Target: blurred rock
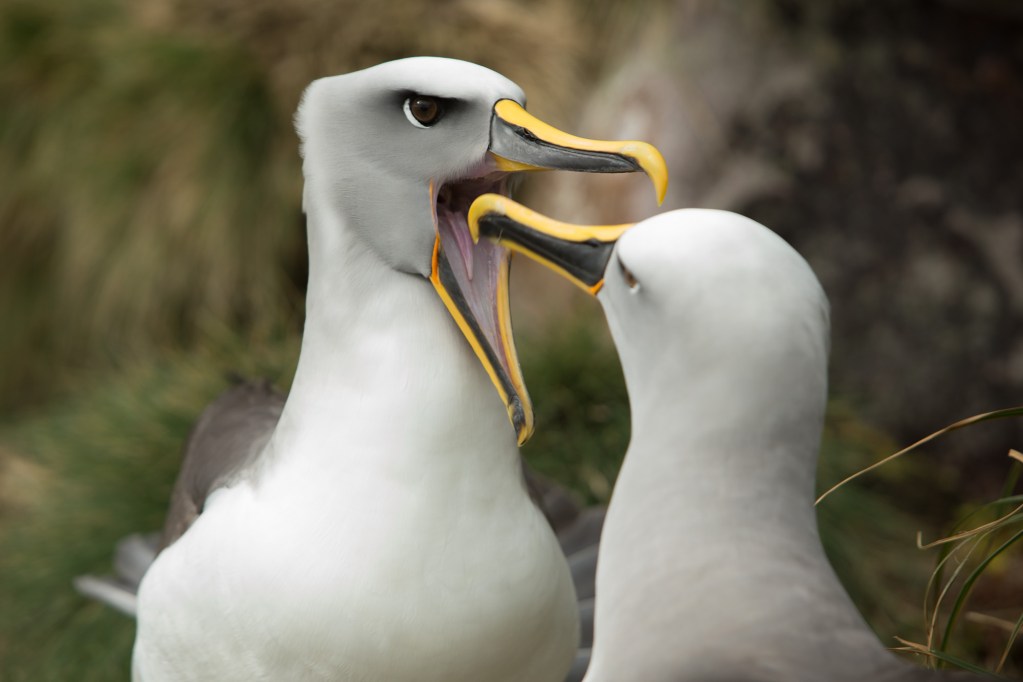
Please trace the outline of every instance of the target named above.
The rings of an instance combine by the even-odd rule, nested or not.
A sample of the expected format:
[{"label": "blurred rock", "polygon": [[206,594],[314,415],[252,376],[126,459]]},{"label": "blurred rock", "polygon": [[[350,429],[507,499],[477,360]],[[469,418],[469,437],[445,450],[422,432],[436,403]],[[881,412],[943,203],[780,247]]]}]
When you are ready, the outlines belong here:
[{"label": "blurred rock", "polygon": [[[1008,9],[1019,3],[789,1],[738,3],[680,0],[656,18],[641,41],[584,108],[583,134],[637,137],[657,144],[668,159],[673,180],[663,209],[655,207],[648,187],[636,178],[559,176],[557,190],[537,197],[534,204],[560,218],[598,222],[636,220],[659,210],[690,206],[725,208],[747,214],[776,230],[808,258],[828,291],[833,307],[833,389],[859,403],[871,418],[907,443],[965,416],[1023,402],[1023,166],[1023,16]],[[947,441],[943,449],[959,452],[965,462],[1004,476],[1004,449],[1023,442],[1020,423],[1001,422]]]}]

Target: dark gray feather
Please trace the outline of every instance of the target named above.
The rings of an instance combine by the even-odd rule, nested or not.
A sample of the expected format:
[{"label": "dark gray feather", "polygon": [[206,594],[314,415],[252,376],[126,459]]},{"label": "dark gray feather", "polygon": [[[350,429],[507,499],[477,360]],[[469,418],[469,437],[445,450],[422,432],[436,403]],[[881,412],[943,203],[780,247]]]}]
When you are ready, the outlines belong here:
[{"label": "dark gray feather", "polygon": [[224,392],[201,413],[185,444],[181,469],[173,489],[168,513],[162,533],[134,534],[121,540],[115,551],[113,576],[79,576],[74,581],[75,588],[84,595],[106,603],[129,615],[134,615],[135,599],[141,579],[159,552],[179,538],[199,516],[210,493],[241,478],[262,450],[277,424],[284,405],[284,396],[265,380],[241,381]]},{"label": "dark gray feather", "polygon": [[115,575],[99,577],[87,575],[76,577],[73,582],[76,590],[85,596],[101,601],[130,616],[135,616],[137,590],[143,576],[158,552],[159,533],[149,534],[133,534],[120,540],[116,546],[114,562]]},{"label": "dark gray feather", "polygon": [[219,487],[230,484],[243,477],[270,438],[283,410],[285,396],[265,380],[243,381],[224,392],[203,411],[187,439],[181,468],[171,496],[170,506],[161,538],[160,549],[169,546],[186,531],[202,511],[207,497]]},{"label": "dark gray feather", "polygon": [[591,653],[590,648],[581,648],[578,652],[568,673],[565,678],[564,682],[581,682],[584,678],[589,665]]}]

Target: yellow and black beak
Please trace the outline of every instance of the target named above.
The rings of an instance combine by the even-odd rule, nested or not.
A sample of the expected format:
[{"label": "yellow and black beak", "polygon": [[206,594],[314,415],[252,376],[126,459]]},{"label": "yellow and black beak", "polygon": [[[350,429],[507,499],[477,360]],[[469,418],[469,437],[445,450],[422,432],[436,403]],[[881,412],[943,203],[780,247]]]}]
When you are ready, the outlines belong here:
[{"label": "yellow and black beak", "polygon": [[510,250],[517,251],[557,272],[590,294],[595,296],[603,286],[605,271],[616,242],[633,224],[609,225],[578,225],[556,221],[498,194],[484,194],[476,199],[470,208],[468,226],[474,241],[478,242],[482,238],[496,243]]},{"label": "yellow and black beak", "polygon": [[[490,377],[506,407],[520,445],[526,441],[533,431],[533,410],[524,382],[512,336],[509,295],[510,249],[493,241],[474,239],[468,226],[470,204],[489,196],[507,201],[507,174],[529,170],[566,170],[608,173],[644,171],[651,178],[660,202],[667,187],[667,167],[661,154],[648,143],[629,141],[621,142],[589,140],[561,132],[527,113],[519,104],[511,100],[499,100],[493,108],[487,164],[494,172],[480,177],[445,182],[441,188],[431,184],[429,191],[437,229],[430,281]],[[582,285],[588,281],[585,270],[598,268],[597,261],[587,266],[558,260],[552,251],[546,255],[550,264],[559,263],[563,271]],[[509,243],[510,248],[530,252],[526,248]],[[542,252],[541,245],[531,244],[535,252]]]},{"label": "yellow and black beak", "polygon": [[653,182],[659,206],[663,202],[668,184],[667,166],[660,152],[649,143],[638,141],[606,141],[581,138],[561,131],[532,116],[519,103],[504,98],[496,103],[491,121],[490,149],[499,169],[507,171],[540,170],[564,170],[600,173],[645,172]]}]

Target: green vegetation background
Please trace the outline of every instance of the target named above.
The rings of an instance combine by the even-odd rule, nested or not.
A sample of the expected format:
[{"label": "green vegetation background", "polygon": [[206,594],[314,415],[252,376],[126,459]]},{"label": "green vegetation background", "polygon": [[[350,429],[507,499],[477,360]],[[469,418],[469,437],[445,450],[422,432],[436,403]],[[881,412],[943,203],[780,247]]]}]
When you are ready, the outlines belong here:
[{"label": "green vegetation background", "polygon": [[[107,571],[114,542],[129,532],[159,528],[186,431],[202,407],[225,387],[229,373],[269,376],[286,389],[297,357],[305,273],[300,166],[290,117],[308,80],[411,54],[443,54],[495,67],[524,86],[535,112],[568,128],[578,114],[575,95],[596,81],[666,2],[617,3],[612,0],[363,3],[352,0],[216,0],[0,0],[0,572],[0,680],[127,680],[133,622],[72,592],[73,575]],[[520,330],[520,351],[537,411],[538,432],[525,451],[538,468],[574,488],[586,501],[606,501],[628,439],[627,400],[621,374],[596,309],[581,304],[579,313],[558,327]],[[912,546],[918,528],[932,538],[960,512],[946,507],[956,481],[919,463],[904,462],[837,494],[820,511],[828,550],[855,598],[887,643],[895,633],[922,642],[919,608],[933,558]],[[820,478],[830,483],[893,450],[897,444],[860,421],[850,406],[836,401],[829,417]],[[958,651],[988,663],[1002,648],[980,629],[963,635]]]}]

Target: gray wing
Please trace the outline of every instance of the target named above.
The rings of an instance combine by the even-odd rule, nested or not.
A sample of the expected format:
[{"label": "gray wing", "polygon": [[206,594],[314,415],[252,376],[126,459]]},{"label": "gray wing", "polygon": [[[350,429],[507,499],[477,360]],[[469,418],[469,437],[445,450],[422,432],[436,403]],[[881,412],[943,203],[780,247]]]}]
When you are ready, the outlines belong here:
[{"label": "gray wing", "polygon": [[249,466],[258,456],[272,434],[284,406],[285,396],[265,380],[243,381],[224,392],[203,411],[187,439],[181,468],[171,496],[170,506],[161,538],[159,549],[167,547],[183,535],[202,511],[206,498],[217,488],[231,483],[241,477]]},{"label": "gray wing", "polygon": [[284,396],[266,380],[239,382],[224,392],[201,413],[185,444],[182,465],[173,490],[163,533],[135,534],[122,539],[116,547],[114,559],[114,576],[82,575],[74,579],[74,587],[84,595],[105,603],[131,616],[135,615],[137,590],[142,578],[160,551],[178,539],[198,517],[209,494],[219,487],[237,480],[259,454],[275,428],[284,405]]}]

